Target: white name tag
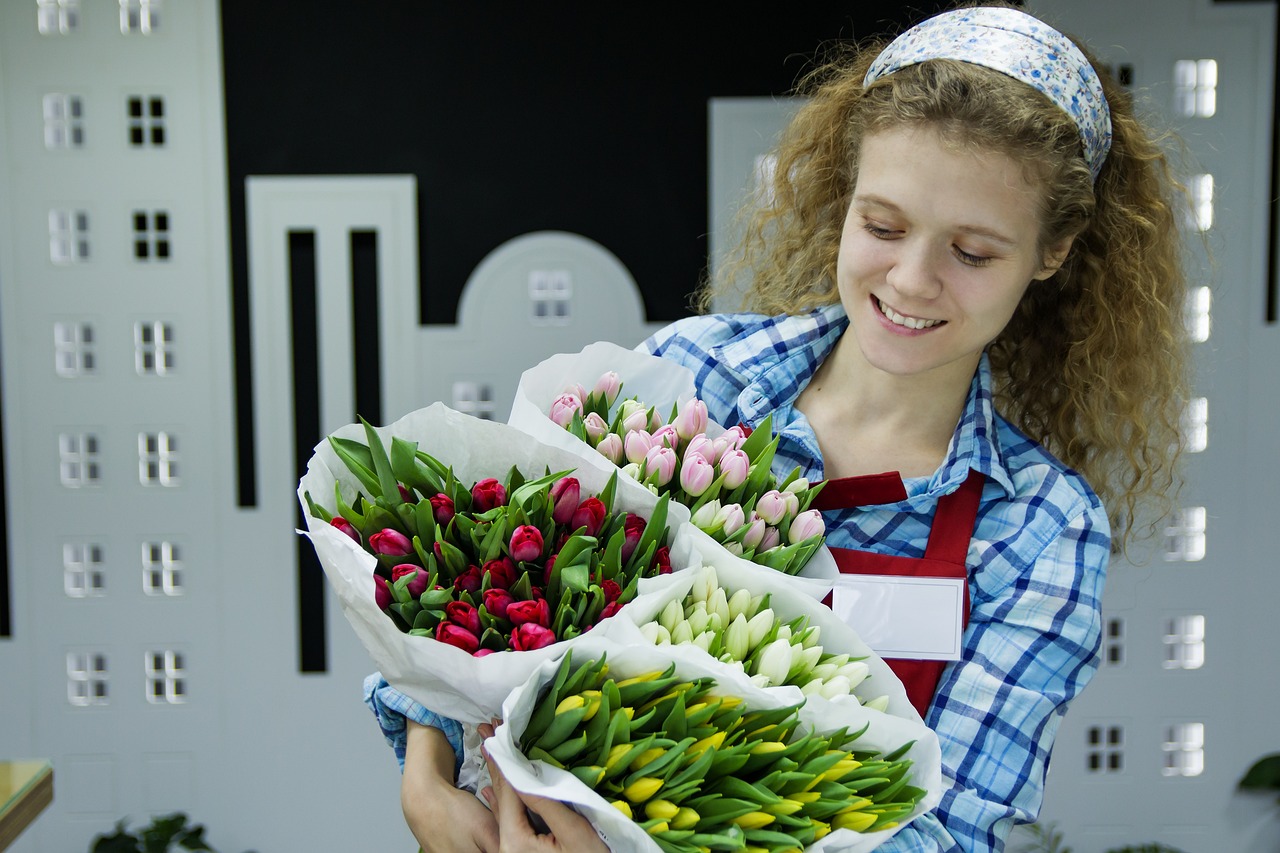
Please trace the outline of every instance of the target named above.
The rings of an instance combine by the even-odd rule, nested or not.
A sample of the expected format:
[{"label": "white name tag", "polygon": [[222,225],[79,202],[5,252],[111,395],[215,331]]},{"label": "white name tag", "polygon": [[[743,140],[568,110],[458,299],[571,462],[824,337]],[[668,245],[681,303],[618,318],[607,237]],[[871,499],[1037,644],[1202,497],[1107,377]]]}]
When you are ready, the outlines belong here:
[{"label": "white name tag", "polygon": [[885,658],[925,660],[955,660],[960,658],[965,588],[962,578],[923,577],[851,574],[841,574],[835,582],[832,599],[832,611],[854,629],[873,650]]}]

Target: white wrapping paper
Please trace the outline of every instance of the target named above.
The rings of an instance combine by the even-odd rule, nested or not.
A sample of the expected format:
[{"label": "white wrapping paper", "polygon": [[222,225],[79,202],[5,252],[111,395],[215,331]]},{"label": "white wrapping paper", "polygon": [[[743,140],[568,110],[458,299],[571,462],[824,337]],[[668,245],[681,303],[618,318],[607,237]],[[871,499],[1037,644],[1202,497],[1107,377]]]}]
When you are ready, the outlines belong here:
[{"label": "white wrapping paper", "polygon": [[[641,828],[571,774],[540,762],[531,762],[520,753],[517,743],[537,702],[541,687],[554,678],[559,660],[544,661],[527,681],[512,693],[503,707],[503,721],[485,747],[510,783],[520,791],[570,803],[593,824],[611,850],[659,853],[660,848]],[[623,646],[601,635],[585,635],[572,651],[575,665],[607,653],[610,677],[621,679],[665,668],[674,661],[677,674],[686,679],[710,676],[718,681],[714,694],[740,696],[754,708],[769,709],[795,704],[798,691],[757,688],[744,676],[717,663],[693,646]],[[927,791],[910,818],[931,810],[940,799],[942,787],[940,753],[935,734],[921,723],[853,705],[807,703],[798,711],[802,722],[824,733],[848,726],[853,731],[868,722],[868,729],[855,743],[855,748],[890,751],[909,741],[916,741],[907,754],[913,763],[910,783]],[[909,822],[905,817],[897,828],[866,834],[837,829],[805,850],[862,853],[872,850]]]},{"label": "white wrapping paper", "polygon": [[[317,445],[298,490],[310,538],[345,615],[383,676],[391,685],[431,710],[470,725],[492,720],[513,688],[527,680],[529,672],[541,662],[552,659],[589,634],[533,651],[501,652],[478,658],[447,644],[401,632],[375,604],[373,574],[378,561],[344,533],[308,513],[305,491],[321,506],[333,508],[335,482],[341,484],[344,497],[350,503],[361,487],[325,440]],[[584,496],[601,492],[614,468],[602,459],[605,465],[585,465],[583,457],[545,444],[511,427],[464,415],[438,403],[410,414],[377,431],[388,446],[392,435],[418,443],[419,448],[452,466],[459,480],[471,483],[490,476],[503,480],[513,465],[529,478],[540,477],[548,466],[553,472],[574,468]],[[629,511],[649,519],[658,499],[642,487],[639,491],[618,489],[613,511]],[[677,568],[700,565],[699,553],[688,544],[672,545],[672,565]],[[338,430],[334,435],[365,441],[364,427],[353,423]]]}]

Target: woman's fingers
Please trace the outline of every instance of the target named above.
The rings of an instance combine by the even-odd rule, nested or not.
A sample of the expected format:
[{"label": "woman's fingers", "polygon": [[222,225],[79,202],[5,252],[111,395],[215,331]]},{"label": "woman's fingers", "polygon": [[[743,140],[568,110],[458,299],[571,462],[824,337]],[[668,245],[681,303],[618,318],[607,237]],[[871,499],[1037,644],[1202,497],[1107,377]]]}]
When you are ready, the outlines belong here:
[{"label": "woman's fingers", "polygon": [[518,794],[524,804],[544,821],[562,849],[576,851],[607,850],[590,822],[566,804],[555,800],[527,794]]}]

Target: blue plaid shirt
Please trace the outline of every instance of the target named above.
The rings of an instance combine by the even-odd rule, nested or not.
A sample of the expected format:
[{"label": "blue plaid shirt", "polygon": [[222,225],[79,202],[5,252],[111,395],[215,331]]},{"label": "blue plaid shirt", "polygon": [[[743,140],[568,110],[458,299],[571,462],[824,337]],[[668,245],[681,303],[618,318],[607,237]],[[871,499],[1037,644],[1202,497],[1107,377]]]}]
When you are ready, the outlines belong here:
[{"label": "blue plaid shirt", "polygon": [[[946,791],[935,811],[918,819],[876,850],[880,853],[921,851],[1001,851],[1013,823],[1034,821],[1039,811],[1051,745],[1065,708],[1096,671],[1100,638],[1100,602],[1109,552],[1109,527],[1104,509],[1085,481],[994,412],[989,365],[984,356],[943,464],[931,477],[907,479],[905,502],[826,513],[829,545],[922,558],[938,498],[957,489],[974,468],[988,477],[968,555],[971,610],[961,660],[947,666],[925,720],[940,738]],[[794,408],[795,400],[848,325],[838,304],[801,316],[716,315],[683,319],[658,332],[640,348],[690,367],[713,420],[725,425],[757,425],[769,412],[780,440],[774,468],[783,475],[798,465],[813,482],[823,477],[822,453],[804,415]],[[461,740],[455,724],[421,708],[374,675],[366,683],[365,698],[403,763],[404,717],[444,728],[451,740]]]},{"label": "blue plaid shirt", "polygon": [[[906,501],[825,513],[829,545],[922,558],[938,498],[957,489],[973,468],[987,477],[968,557],[971,612],[960,660],[947,665],[925,720],[940,738],[944,779],[948,787],[935,811],[918,819],[879,848],[878,853],[914,851],[1000,851],[1013,823],[1034,821],[1039,811],[1052,742],[1067,705],[1096,671],[1100,638],[1100,603],[1110,549],[1109,526],[1104,509],[1084,480],[998,415],[992,404],[990,367],[984,355],[943,464],[931,477],[906,479]],[[769,413],[780,440],[774,470],[785,474],[797,465],[812,482],[823,478],[823,461],[814,433],[794,402],[848,325],[844,312],[837,304],[802,316],[719,315],[689,318],[669,325],[643,344],[648,351],[683,364],[694,372],[699,393],[717,423],[756,425]]]}]

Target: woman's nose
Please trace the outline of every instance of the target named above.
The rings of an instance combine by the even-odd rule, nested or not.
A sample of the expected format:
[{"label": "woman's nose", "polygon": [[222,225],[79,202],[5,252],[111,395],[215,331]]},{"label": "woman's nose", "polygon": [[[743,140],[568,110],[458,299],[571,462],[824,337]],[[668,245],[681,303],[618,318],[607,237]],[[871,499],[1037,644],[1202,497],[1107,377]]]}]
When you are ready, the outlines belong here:
[{"label": "woman's nose", "polygon": [[941,280],[939,274],[939,259],[935,250],[923,241],[904,240],[899,242],[900,250],[886,276],[887,283],[898,292],[916,299],[931,299],[937,296],[941,290]]}]

